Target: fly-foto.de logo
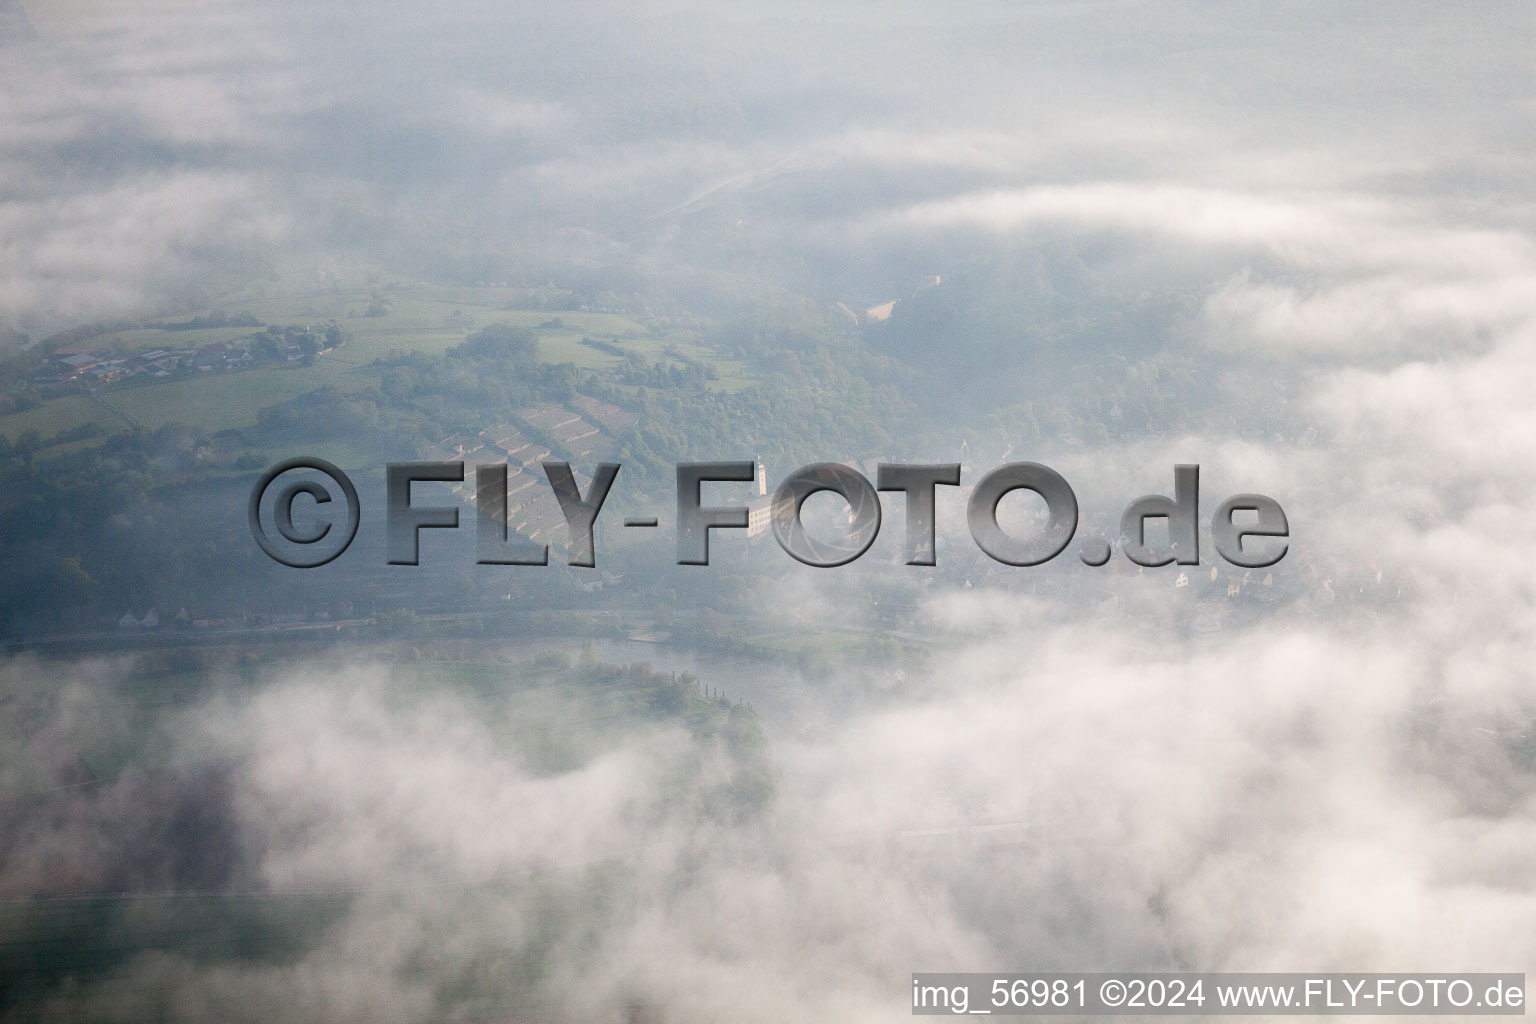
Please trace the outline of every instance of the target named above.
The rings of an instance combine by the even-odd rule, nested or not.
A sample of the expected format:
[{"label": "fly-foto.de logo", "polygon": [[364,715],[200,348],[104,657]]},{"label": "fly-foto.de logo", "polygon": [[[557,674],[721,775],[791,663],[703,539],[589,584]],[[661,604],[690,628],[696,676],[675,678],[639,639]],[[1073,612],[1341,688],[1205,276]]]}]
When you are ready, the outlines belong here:
[{"label": "fly-foto.de logo", "polygon": [[[768,496],[734,505],[703,505],[702,485],[752,482],[758,474],[755,461],[680,463],[676,468],[675,553],[679,565],[708,565],[711,531],[752,529],[761,515],[784,551],[804,565],[829,568],[853,563],[873,545],[882,524],[881,492],[903,492],[906,512],[903,554],[907,565],[936,565],[935,522],[939,488],[960,486],[961,464],[877,464],[875,482],[845,463],[816,463],[794,471]],[[248,501],[248,521],[257,544],[273,559],[289,567],[312,568],[328,564],[346,550],[356,535],[362,512],[358,492],[346,473],[320,458],[294,458],[271,466],[256,483]],[[1071,544],[1079,524],[1077,495],[1060,473],[1035,462],[1012,462],[992,470],[973,487],[965,516],[972,539],[992,559],[1011,566],[1035,566],[1051,561]],[[1174,468],[1174,496],[1146,495],[1131,501],[1122,514],[1118,541],[1123,555],[1138,566],[1200,563],[1199,466],[1183,463]],[[421,530],[460,528],[458,506],[418,502],[412,485],[466,482],[464,462],[389,463],[385,472],[386,561],[392,565],[419,565]],[[1244,493],[1224,499],[1210,517],[1210,534],[1219,557],[1246,569],[1275,565],[1288,551],[1289,523],[1279,503],[1264,495]],[[529,567],[549,564],[549,547],[509,530],[508,464],[496,463],[474,467],[477,564]],[[569,463],[550,460],[541,465],[568,530],[570,566],[596,566],[594,527],[622,467],[613,463],[599,464],[583,492]],[[822,491],[837,494],[847,503],[846,529],[832,541],[812,537],[801,519],[806,499]],[[997,511],[1004,497],[1019,490],[1034,492],[1045,504],[1044,524],[1027,536],[1003,529]],[[1109,538],[1088,535],[1079,541],[1078,556],[1086,566],[1103,566],[1114,554]],[[1148,544],[1147,526],[1150,520],[1166,520],[1168,543],[1156,549]],[[625,518],[624,527],[658,528],[659,516]]]}]

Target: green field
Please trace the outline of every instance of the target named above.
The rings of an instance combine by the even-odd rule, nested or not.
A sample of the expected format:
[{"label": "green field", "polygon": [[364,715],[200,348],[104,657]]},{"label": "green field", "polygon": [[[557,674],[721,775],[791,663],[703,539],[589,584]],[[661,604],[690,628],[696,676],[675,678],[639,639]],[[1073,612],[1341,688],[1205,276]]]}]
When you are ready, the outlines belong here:
[{"label": "green field", "polygon": [[214,431],[254,424],[259,410],[308,392],[329,382],[344,387],[350,380],[356,388],[377,379],[377,375],[367,376],[323,359],[313,367],[305,368],[293,365],[242,370],[117,389],[107,392],[104,399],[150,430],[175,421],[193,425],[203,430]]},{"label": "green field", "polygon": [[0,417],[0,434],[12,442],[25,433],[34,432],[45,441],[61,432],[92,422],[100,424],[109,435],[128,427],[127,421],[100,404],[85,396],[70,396],[49,401],[33,409]]},{"label": "green field", "polygon": [[111,350],[125,354],[161,349],[173,350],[193,349],[218,342],[229,343],[238,341],[256,332],[251,327],[223,327],[197,330],[170,331],[154,328],[140,328],[103,334],[77,346],[94,350]]}]

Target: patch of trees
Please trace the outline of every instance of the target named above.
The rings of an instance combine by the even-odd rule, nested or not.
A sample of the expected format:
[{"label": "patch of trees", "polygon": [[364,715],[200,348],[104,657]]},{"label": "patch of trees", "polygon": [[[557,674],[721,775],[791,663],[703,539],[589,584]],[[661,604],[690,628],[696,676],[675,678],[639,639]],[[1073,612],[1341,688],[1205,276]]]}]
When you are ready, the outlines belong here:
[{"label": "patch of trees", "polygon": [[187,320],[153,322],[145,325],[147,328],[173,332],[235,327],[244,328],[259,328],[265,325],[252,314],[247,312],[230,315],[218,312],[196,316]]}]

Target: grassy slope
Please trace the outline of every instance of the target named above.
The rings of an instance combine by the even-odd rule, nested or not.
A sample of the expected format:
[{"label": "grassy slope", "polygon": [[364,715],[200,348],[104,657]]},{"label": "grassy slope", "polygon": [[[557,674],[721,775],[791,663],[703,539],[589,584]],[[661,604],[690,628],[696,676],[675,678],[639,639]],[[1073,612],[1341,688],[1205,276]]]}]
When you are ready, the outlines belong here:
[{"label": "grassy slope", "polygon": [[[663,351],[669,345],[693,359],[713,361],[721,373],[716,389],[733,393],[752,382],[740,361],[720,358],[684,333],[656,337],[637,319],[614,314],[573,311],[510,310],[505,307],[515,293],[506,289],[418,288],[387,292],[388,312],[382,316],[363,316],[373,298],[368,289],[340,289],[310,294],[235,298],[216,307],[225,314],[250,313],[265,323],[315,325],[334,321],[350,336],[347,344],[308,367],[284,365],[157,382],[132,383],[105,389],[99,399],[77,396],[53,399],[34,409],[0,418],[0,434],[12,440],[31,430],[45,440],[88,422],[98,423],[109,435],[137,422],[150,430],[174,421],[208,431],[251,425],[260,409],[328,384],[349,392],[378,383],[379,373],[368,364],[406,351],[437,355],[462,342],[467,334],[496,322],[532,328],[539,335],[544,362],[573,364],[587,373],[613,372],[623,364],[622,358],[580,342],[589,336],[633,352],[646,361],[672,362]],[[255,332],[250,327],[176,331],[139,328],[100,336],[87,344],[94,350],[115,349],[120,352],[194,348],[215,342],[234,342]],[[42,456],[92,443],[88,441],[45,449]],[[560,327],[540,327],[557,318]]]}]

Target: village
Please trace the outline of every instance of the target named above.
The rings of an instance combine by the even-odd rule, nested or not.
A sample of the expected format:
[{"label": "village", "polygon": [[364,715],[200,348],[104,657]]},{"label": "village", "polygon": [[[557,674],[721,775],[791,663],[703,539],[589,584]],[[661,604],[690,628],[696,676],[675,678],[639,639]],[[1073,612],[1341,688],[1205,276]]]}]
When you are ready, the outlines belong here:
[{"label": "village", "polygon": [[80,390],[93,391],[107,385],[131,382],[144,383],[281,363],[297,363],[326,354],[343,343],[343,334],[337,325],[269,327],[264,330],[232,341],[215,341],[196,348],[159,348],[127,353],[115,347],[92,348],[86,345],[59,346],[28,376],[26,385],[41,396],[48,397]]}]

